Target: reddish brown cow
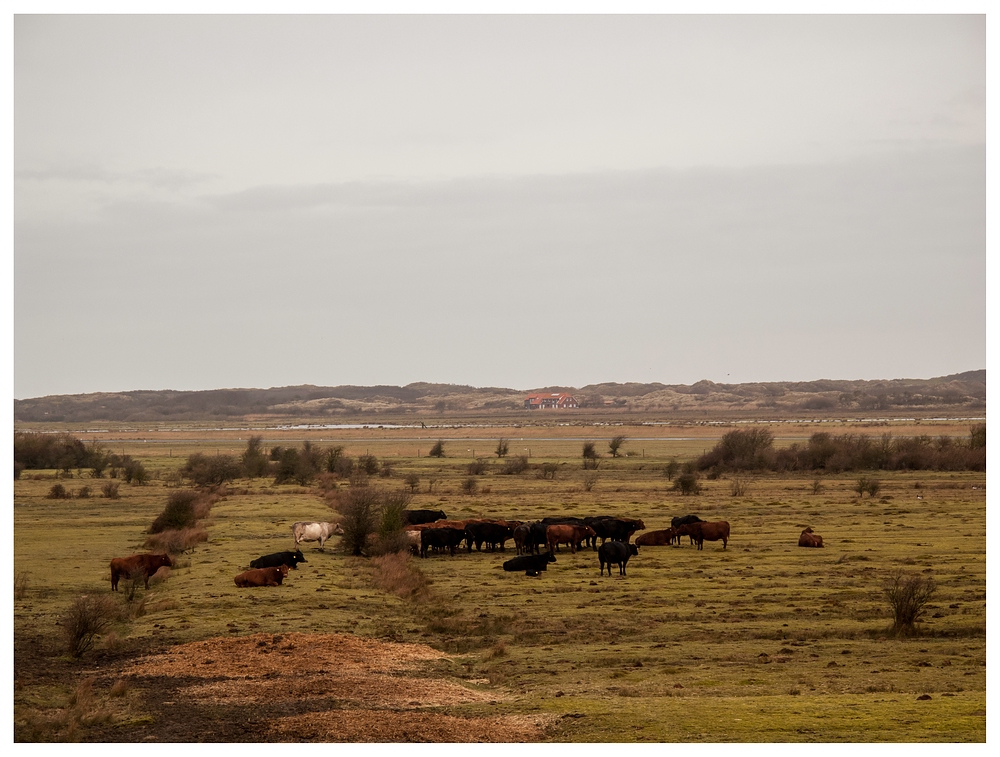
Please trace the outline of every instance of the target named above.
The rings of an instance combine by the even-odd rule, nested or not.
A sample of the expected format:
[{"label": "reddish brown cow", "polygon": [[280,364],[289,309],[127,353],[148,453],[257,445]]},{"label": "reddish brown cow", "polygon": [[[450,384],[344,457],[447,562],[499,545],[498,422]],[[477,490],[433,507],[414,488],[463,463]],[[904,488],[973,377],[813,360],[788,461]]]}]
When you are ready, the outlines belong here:
[{"label": "reddish brown cow", "polygon": [[579,543],[585,540],[596,536],[594,530],[588,526],[560,525],[549,525],[546,529],[546,541],[550,552],[553,553],[558,549],[558,544],[567,543],[571,546],[571,552],[575,553]]},{"label": "reddish brown cow", "polygon": [[695,541],[699,550],[703,549],[703,544],[705,540],[712,541],[722,540],[724,545],[725,550],[730,533],[730,526],[728,522],[724,521],[718,522],[700,522],[685,524],[677,527],[676,531],[678,535],[690,535]]},{"label": "reddish brown cow", "polygon": [[288,565],[280,565],[280,566],[255,569],[251,569],[240,574],[234,578],[235,585],[240,588],[244,588],[268,586],[278,586],[282,584],[283,578],[288,575]]},{"label": "reddish brown cow", "polygon": [[119,581],[122,576],[129,576],[135,573],[142,572],[145,588],[148,589],[149,578],[161,567],[172,567],[171,558],[166,554],[144,553],[146,554],[136,554],[122,558],[113,558],[110,563],[112,591],[117,591]]},{"label": "reddish brown cow", "polygon": [[670,545],[677,536],[677,531],[673,528],[659,530],[654,530],[636,537],[635,544],[639,546],[663,546]]},{"label": "reddish brown cow", "polygon": [[798,543],[798,546],[803,547],[823,547],[823,540],[821,536],[813,533],[811,527],[807,527],[800,535]]}]

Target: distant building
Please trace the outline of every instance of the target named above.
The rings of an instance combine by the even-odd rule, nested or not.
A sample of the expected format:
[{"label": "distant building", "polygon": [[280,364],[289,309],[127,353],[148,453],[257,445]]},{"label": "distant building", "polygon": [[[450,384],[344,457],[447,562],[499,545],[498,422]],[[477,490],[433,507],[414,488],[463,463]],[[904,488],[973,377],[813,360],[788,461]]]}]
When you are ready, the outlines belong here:
[{"label": "distant building", "polygon": [[574,409],[580,407],[577,401],[572,395],[565,393],[537,393],[528,395],[524,402],[525,409]]}]

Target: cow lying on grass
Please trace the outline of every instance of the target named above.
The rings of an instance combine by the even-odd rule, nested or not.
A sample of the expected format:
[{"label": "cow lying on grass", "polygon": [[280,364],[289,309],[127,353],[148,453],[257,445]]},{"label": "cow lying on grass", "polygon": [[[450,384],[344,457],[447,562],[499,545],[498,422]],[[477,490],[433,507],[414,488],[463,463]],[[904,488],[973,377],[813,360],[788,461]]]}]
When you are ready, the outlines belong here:
[{"label": "cow lying on grass", "polygon": [[800,535],[798,543],[798,546],[803,547],[823,547],[823,540],[821,536],[813,533],[811,527],[807,527]]},{"label": "cow lying on grass", "polygon": [[556,561],[555,555],[549,552],[545,552],[538,555],[522,555],[511,559],[503,563],[503,570],[509,572],[516,572],[524,570],[527,576],[536,576],[541,572],[547,570],[548,563]]},{"label": "cow lying on grass", "polygon": [[240,588],[245,588],[269,586],[278,586],[282,584],[283,578],[287,576],[289,570],[287,565],[283,564],[279,566],[252,569],[238,575],[234,579],[235,585]]}]

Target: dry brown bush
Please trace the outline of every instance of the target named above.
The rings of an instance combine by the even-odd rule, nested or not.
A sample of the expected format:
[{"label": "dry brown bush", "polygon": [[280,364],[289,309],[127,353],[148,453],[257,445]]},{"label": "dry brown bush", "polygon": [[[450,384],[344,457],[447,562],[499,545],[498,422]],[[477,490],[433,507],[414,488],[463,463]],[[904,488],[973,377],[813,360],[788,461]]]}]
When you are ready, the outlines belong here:
[{"label": "dry brown bush", "polygon": [[76,598],[61,618],[61,627],[66,640],[67,650],[71,656],[79,658],[92,647],[97,637],[106,630],[119,615],[119,610],[114,600],[108,596],[82,595]]},{"label": "dry brown bush", "polygon": [[178,554],[198,544],[208,541],[208,533],[204,528],[197,526],[174,530],[167,530],[149,536],[144,543],[144,547],[156,551],[163,551],[173,554]]},{"label": "dry brown bush", "polygon": [[373,575],[373,582],[378,588],[404,598],[422,599],[427,597],[429,593],[429,580],[414,564],[409,554],[401,552],[395,552],[372,558],[371,562],[374,570]]}]

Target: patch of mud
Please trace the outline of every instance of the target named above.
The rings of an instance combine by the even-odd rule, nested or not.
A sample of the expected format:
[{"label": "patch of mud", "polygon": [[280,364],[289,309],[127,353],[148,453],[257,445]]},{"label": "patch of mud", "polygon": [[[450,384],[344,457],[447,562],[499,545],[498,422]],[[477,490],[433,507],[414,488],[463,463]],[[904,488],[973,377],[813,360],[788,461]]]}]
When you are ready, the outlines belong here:
[{"label": "patch of mud", "polygon": [[167,678],[183,682],[183,697],[193,703],[234,706],[268,703],[264,710],[275,713],[266,726],[276,741],[392,742],[533,742],[543,737],[545,718],[532,716],[458,717],[425,710],[430,707],[498,703],[505,698],[498,692],[475,690],[433,672],[433,663],[448,656],[425,645],[385,642],[348,635],[289,633],[217,638],[176,646],[162,654],[144,657],[125,667],[122,674],[141,679]]}]

